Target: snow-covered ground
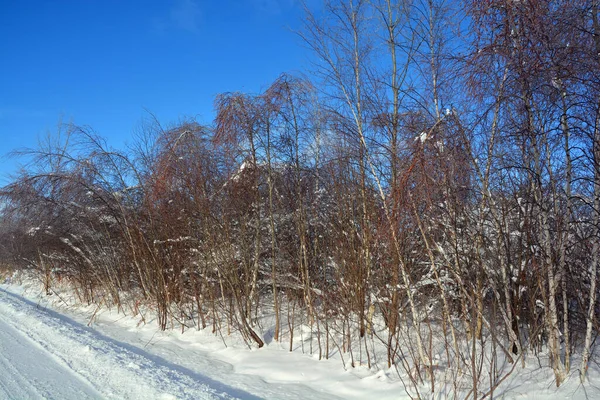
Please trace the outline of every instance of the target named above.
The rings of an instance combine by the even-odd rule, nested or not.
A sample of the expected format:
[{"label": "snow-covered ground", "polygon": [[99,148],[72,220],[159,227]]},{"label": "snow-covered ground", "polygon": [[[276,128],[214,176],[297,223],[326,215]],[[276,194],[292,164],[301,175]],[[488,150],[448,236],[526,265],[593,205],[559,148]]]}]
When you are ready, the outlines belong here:
[{"label": "snow-covered ground", "polygon": [[61,314],[40,308],[34,303],[16,294],[0,289],[0,398],[27,399],[47,398],[66,399],[107,398],[126,399],[130,398],[161,399],[183,398],[196,399],[208,399],[257,398],[242,390],[237,389],[171,363],[139,348],[120,342]]},{"label": "snow-covered ground", "polygon": [[[220,337],[204,331],[187,330],[183,334],[176,330],[161,332],[147,315],[147,324],[140,323],[140,317],[125,316],[114,309],[76,306],[67,293],[50,296],[40,295],[40,285],[33,281],[25,281],[23,285],[0,284],[0,399],[35,399],[40,398],[63,399],[105,398],[126,399],[230,399],[234,398],[245,399],[398,399],[409,398],[401,381],[392,370],[371,371],[363,367],[344,369],[340,359],[320,360],[299,351],[286,351],[287,344],[272,342],[260,350],[249,349],[240,341],[228,337],[226,346]],[[555,387],[551,370],[532,357],[523,369],[515,371],[494,394],[495,398],[561,399],[600,398],[600,374],[595,363],[590,366],[589,382],[581,386],[576,369],[559,390]],[[443,390],[426,396],[434,398],[449,398]]]},{"label": "snow-covered ground", "polygon": [[239,346],[226,347],[220,339],[204,332],[187,331],[183,334],[174,331],[160,332],[154,324],[141,325],[138,320],[107,310],[96,313],[92,325],[87,327],[95,307],[68,308],[60,306],[57,296],[46,297],[33,290],[31,282],[24,286],[0,284],[0,399],[31,398],[76,399],[91,398],[140,399],[268,398],[273,399],[326,399],[343,398],[356,399],[370,397],[379,399],[396,398],[403,392],[399,382],[384,382],[388,379],[357,370],[352,373],[344,371],[339,360],[322,360],[272,347],[259,350],[249,350]]},{"label": "snow-covered ground", "polygon": [[87,398],[97,398],[101,395],[89,383],[73,370],[66,366],[36,342],[30,340],[28,336],[0,319],[0,398],[28,398],[61,397],[66,399]]}]

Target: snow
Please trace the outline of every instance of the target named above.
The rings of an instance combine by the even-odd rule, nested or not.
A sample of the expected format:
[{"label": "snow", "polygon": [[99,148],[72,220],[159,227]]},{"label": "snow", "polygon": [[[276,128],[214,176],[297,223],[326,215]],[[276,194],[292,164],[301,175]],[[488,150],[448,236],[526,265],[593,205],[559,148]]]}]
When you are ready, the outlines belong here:
[{"label": "snow", "polygon": [[60,314],[36,308],[36,304],[0,288],[0,347],[2,351],[0,371],[0,389],[6,393],[7,398],[52,398],[71,399],[94,398],[136,399],[146,398],[169,399],[173,398],[190,399],[213,399],[256,398],[242,391],[237,390],[175,365],[142,350],[114,340]]},{"label": "snow", "polygon": [[420,143],[424,143],[427,140],[428,136],[427,132],[424,131],[419,134],[419,135],[415,137],[415,141],[420,141]]},{"label": "snow", "polygon": [[[39,283],[26,280],[22,286],[8,281],[0,286],[0,398],[53,398],[68,399],[95,398],[132,399],[255,399],[259,398],[274,399],[409,399],[403,384],[394,369],[382,365],[369,369],[364,364],[345,370],[339,358],[334,355],[328,360],[318,360],[315,355],[303,354],[302,346],[309,346],[312,329],[307,325],[299,325],[300,334],[292,352],[288,351],[289,342],[278,343],[265,337],[266,346],[261,349],[251,349],[233,336],[226,337],[227,345],[208,329],[201,331],[189,329],[182,333],[177,328],[163,332],[158,329],[150,310],[146,310],[144,324],[139,316],[124,315],[113,309],[76,305],[68,291],[58,291],[52,296],[42,296]],[[542,354],[527,356],[524,369],[518,359],[515,371],[495,390],[494,397],[503,398],[563,399],[600,398],[600,374],[595,360],[590,364],[589,383],[580,384],[576,367],[561,388],[556,389],[546,355]],[[435,395],[420,387],[421,394],[426,397],[452,398],[452,383],[443,382],[444,365],[439,361],[438,384]],[[572,365],[578,365],[578,359],[574,358]]]},{"label": "snow", "polygon": [[[222,340],[208,332],[189,330],[182,334],[177,330],[161,332],[154,323],[141,324],[138,318],[126,317],[115,310],[101,310],[95,313],[96,307],[65,307],[63,301],[69,301],[64,297],[38,295],[38,285],[30,282],[24,286],[0,285],[0,321],[4,321],[26,341],[57,363],[50,368],[62,369],[53,384],[44,385],[53,398],[69,399],[92,398],[139,399],[161,398],[196,399],[212,398],[267,399],[361,399],[371,396],[378,399],[398,399],[404,392],[400,382],[389,380],[385,374],[374,375],[365,368],[357,368],[350,372],[344,370],[339,359],[319,360],[312,356],[285,351],[286,343],[268,346],[259,350],[250,350],[241,343],[225,346]],[[27,379],[8,374],[9,380],[18,380],[24,391],[17,391],[9,387],[10,398],[44,398],[48,396],[31,396],[36,385],[27,383]],[[58,386],[73,386],[73,392],[58,392]],[[0,372],[0,387],[4,387],[7,374]],[[0,347],[9,345],[4,336],[0,336]],[[81,385],[74,385],[68,381],[81,381]],[[5,398],[0,390],[0,399]]]},{"label": "snow", "polygon": [[0,320],[0,378],[0,398],[27,398],[31,399],[52,397],[68,399],[87,398],[101,398],[101,394],[91,385],[74,371],[63,365],[60,360],[55,358],[36,342],[29,339],[27,335]]}]

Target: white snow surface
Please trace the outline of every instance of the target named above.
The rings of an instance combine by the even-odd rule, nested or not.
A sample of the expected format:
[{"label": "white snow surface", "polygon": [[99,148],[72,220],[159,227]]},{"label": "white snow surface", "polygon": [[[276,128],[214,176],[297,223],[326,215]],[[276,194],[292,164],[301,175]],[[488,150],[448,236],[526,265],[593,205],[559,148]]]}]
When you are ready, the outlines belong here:
[{"label": "white snow surface", "polygon": [[315,357],[285,351],[286,344],[251,350],[239,343],[226,347],[220,338],[208,332],[189,330],[183,334],[176,330],[160,331],[154,323],[142,324],[138,319],[105,308],[97,312],[96,307],[66,307],[56,295],[46,296],[39,292],[39,285],[29,281],[24,286],[0,284],[0,399],[186,399],[361,399],[370,396],[379,399],[396,399],[404,393],[400,382],[389,381],[383,374],[375,375],[359,368],[351,372],[345,371],[338,359],[318,361]]},{"label": "white snow surface", "polygon": [[[316,356],[303,354],[299,345],[290,353],[287,348],[289,344],[270,341],[260,350],[249,348],[233,337],[227,337],[227,345],[210,331],[178,330],[159,331],[149,311],[146,315],[146,323],[142,323],[139,316],[124,315],[115,309],[80,306],[64,292],[48,296],[41,293],[39,283],[27,280],[21,285],[0,283],[0,399],[282,399],[409,399],[404,386],[392,369],[370,370],[363,366],[344,370],[340,359],[318,360]],[[525,368],[517,368],[494,393],[494,398],[517,399],[600,399],[600,374],[596,359],[591,363],[587,383],[579,383],[577,366],[558,390],[545,358],[528,357]],[[421,392],[426,398],[449,398],[440,385],[435,393]]]},{"label": "white snow surface", "polygon": [[83,398],[98,398],[102,396],[89,383],[78,374],[52,355],[36,342],[31,340],[27,335],[3,321],[0,321],[0,378],[0,398],[36,398],[61,397],[66,399]]},{"label": "white snow surface", "polygon": [[40,308],[34,303],[16,294],[0,289],[0,398],[15,399],[84,399],[89,398],[142,399],[233,399],[237,398],[250,399],[257,397],[183,368],[138,348],[108,337],[59,313]]}]

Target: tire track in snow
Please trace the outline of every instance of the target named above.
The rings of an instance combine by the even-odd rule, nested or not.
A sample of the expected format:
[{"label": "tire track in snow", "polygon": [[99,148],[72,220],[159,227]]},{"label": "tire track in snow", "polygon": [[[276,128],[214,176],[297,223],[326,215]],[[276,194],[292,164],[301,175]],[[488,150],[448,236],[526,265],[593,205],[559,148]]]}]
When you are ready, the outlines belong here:
[{"label": "tire track in snow", "polygon": [[100,394],[86,381],[82,379],[56,360],[48,353],[34,343],[26,336],[0,319],[0,398],[41,399],[52,398],[79,399],[94,398],[101,398]]},{"label": "tire track in snow", "polygon": [[[36,377],[29,379],[26,375],[29,366],[36,363],[36,357],[23,363],[21,370],[10,375],[0,374],[0,393],[18,390],[18,386],[24,386],[23,398],[51,398],[72,399],[91,398],[146,399],[151,398],[174,399],[258,399],[253,395],[166,361],[139,348],[116,341],[53,311],[39,308],[36,304],[22,297],[0,289],[0,332],[0,346],[10,346],[15,337],[29,351],[36,354],[39,359],[44,358],[47,370],[61,370],[59,376],[49,375],[49,381],[39,385]],[[11,365],[16,362],[13,358],[18,354],[0,357],[0,365]],[[64,394],[57,391],[70,387],[81,392]],[[8,398],[23,397],[18,393],[9,393]],[[40,388],[51,392],[37,392]],[[64,384],[63,379],[69,379],[69,384]]]}]

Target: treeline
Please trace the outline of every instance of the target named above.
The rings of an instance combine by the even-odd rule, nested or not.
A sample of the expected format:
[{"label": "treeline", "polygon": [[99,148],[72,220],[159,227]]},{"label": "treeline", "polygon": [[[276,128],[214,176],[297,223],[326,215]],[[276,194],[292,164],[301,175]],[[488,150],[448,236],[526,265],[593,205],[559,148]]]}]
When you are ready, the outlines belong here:
[{"label": "treeline", "polygon": [[314,52],[314,79],[283,75],[260,94],[226,93],[215,98],[216,121],[206,126],[190,119],[166,129],[149,117],[128,150],[113,150],[89,127],[66,126],[37,149],[26,151],[30,161],[14,182],[2,189],[1,254],[5,263],[40,271],[50,291],[53,279],[68,279],[84,301],[104,301],[121,306],[125,295],[154,306],[162,329],[172,322],[221,332],[235,330],[260,348],[265,339],[256,325],[260,312],[270,308],[275,315],[273,338],[278,341],[285,329],[293,346],[293,313],[306,313],[308,323],[318,328],[318,355],[327,358],[334,346],[371,364],[368,340],[381,342],[387,350],[387,365],[407,374],[415,384],[428,381],[434,391],[435,368],[441,358],[453,383],[469,378],[473,399],[490,394],[506,374],[496,365],[498,356],[515,363],[546,349],[558,386],[567,377],[575,353],[584,379],[593,341],[598,333],[597,274],[600,249],[600,49],[599,0],[557,1],[330,0],[316,12],[306,11],[306,25],[300,35]]}]

